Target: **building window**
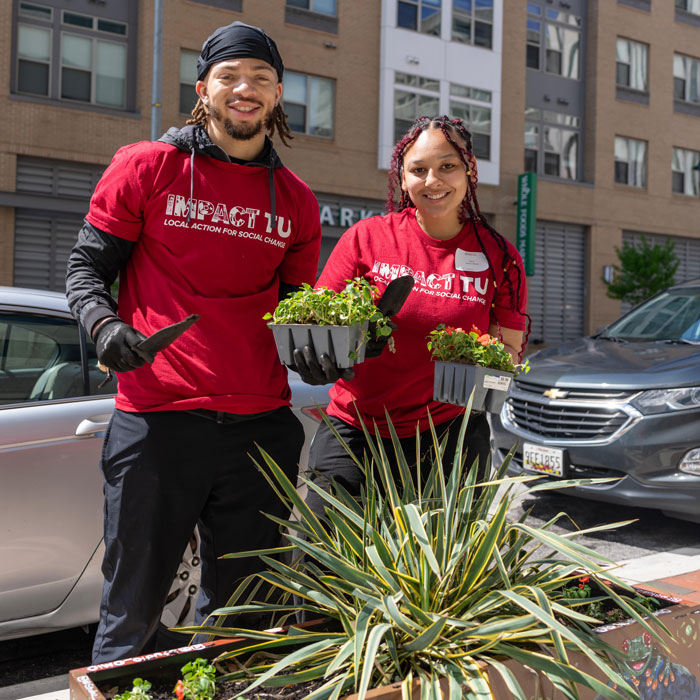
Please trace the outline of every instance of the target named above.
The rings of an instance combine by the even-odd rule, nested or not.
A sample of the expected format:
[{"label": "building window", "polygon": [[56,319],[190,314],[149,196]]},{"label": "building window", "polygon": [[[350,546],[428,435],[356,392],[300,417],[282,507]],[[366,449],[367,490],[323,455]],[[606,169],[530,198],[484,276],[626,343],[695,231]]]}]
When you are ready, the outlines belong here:
[{"label": "building window", "polygon": [[700,16],[700,0],[675,0],[675,7],[688,13]]},{"label": "building window", "polygon": [[407,132],[414,120],[421,116],[440,114],[439,80],[397,72],[395,76],[394,105],[394,142],[398,142],[401,137]]},{"label": "building window", "polygon": [[453,0],[452,35],[452,40],[487,48],[492,48],[493,22],[493,0]]},{"label": "building window", "polygon": [[526,50],[526,63],[527,67],[576,80],[581,79],[581,36],[582,18],[576,15],[565,11],[541,7],[534,3],[528,3]]},{"label": "building window", "polygon": [[674,97],[676,100],[700,104],[700,60],[687,56],[676,54],[674,56]]},{"label": "building window", "polygon": [[692,196],[700,196],[700,152],[687,149],[679,148],[674,147],[672,161],[672,192]]},{"label": "building window", "polygon": [[524,170],[567,180],[579,180],[579,154],[581,135],[581,121],[579,117],[550,111],[528,108],[526,112],[524,162]]},{"label": "building window", "polygon": [[77,12],[55,9],[33,2],[17,2],[17,15],[16,70],[13,90],[19,94],[38,95],[59,100],[71,101],[122,109],[127,109],[127,74],[130,40],[127,21],[121,21],[128,16],[133,0],[116,7],[117,17],[112,18],[99,17]]},{"label": "building window", "polygon": [[639,188],[646,188],[647,152],[647,141],[621,137],[615,137],[614,178],[616,183]]},{"label": "building window", "polygon": [[288,123],[292,131],[322,137],[333,138],[335,80],[302,74],[289,71],[285,71],[284,78],[284,108],[288,118]]},{"label": "building window", "polygon": [[295,7],[331,16],[337,16],[337,4],[336,0],[286,0],[286,6]]},{"label": "building window", "polygon": [[179,112],[185,114],[190,114],[197,100],[197,95],[195,91],[195,86],[197,79],[197,64],[198,52],[187,50],[181,50],[180,55],[180,72],[179,95]]},{"label": "building window", "polygon": [[490,105],[492,97],[491,92],[475,88],[450,84],[450,115],[462,119],[466,124],[472,135],[473,152],[476,157],[486,160],[490,160],[491,131],[491,110]]},{"label": "building window", "polygon": [[441,32],[441,4],[442,0],[399,0],[397,10],[397,26],[401,28],[412,30],[431,35],[440,36]]},{"label": "building window", "polygon": [[642,92],[648,92],[648,45],[622,38],[617,38],[617,45],[616,82],[618,87],[623,87]]}]

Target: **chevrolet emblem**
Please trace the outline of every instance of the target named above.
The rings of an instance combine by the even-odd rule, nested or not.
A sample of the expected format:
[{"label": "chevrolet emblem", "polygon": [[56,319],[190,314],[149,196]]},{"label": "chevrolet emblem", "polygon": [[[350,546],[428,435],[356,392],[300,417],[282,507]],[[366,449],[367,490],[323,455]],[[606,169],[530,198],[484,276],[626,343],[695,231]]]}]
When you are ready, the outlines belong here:
[{"label": "chevrolet emblem", "polygon": [[562,390],[555,388],[551,388],[543,392],[543,395],[549,398],[553,399],[557,399],[564,398],[568,395],[569,391]]}]

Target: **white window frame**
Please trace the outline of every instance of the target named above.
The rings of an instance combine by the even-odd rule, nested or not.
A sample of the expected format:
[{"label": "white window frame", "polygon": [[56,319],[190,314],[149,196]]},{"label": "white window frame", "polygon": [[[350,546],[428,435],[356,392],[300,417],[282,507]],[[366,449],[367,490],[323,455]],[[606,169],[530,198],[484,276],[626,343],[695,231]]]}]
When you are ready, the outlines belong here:
[{"label": "white window frame", "polygon": [[[679,195],[700,197],[700,151],[678,147],[673,147],[672,168],[672,173],[682,173],[684,177],[682,193],[674,188],[674,184],[672,179],[672,192]],[[678,161],[685,161],[678,168]]]},{"label": "white window frame", "polygon": [[[472,135],[472,142],[474,134],[487,135],[489,140],[489,152],[488,156],[484,156],[475,152],[474,154],[479,161],[491,161],[491,147],[493,115],[492,104],[492,93],[488,91],[461,85],[457,85],[450,83],[449,102],[450,108],[448,112],[449,116],[454,116],[453,111],[452,104],[456,103],[470,107],[469,112],[470,118],[465,125]],[[488,132],[474,130],[471,118],[471,106],[481,109],[488,110],[490,127]],[[452,90],[452,86],[460,88],[465,88],[470,92],[477,90],[484,93],[488,93],[488,100],[481,100],[472,96],[461,96],[453,94]]]},{"label": "white window frame", "polygon": [[191,110],[182,111],[181,97],[182,87],[191,87],[194,93],[197,80],[196,72],[191,83],[183,81],[182,70],[182,62],[183,54],[186,53],[198,56],[200,52],[182,48],[180,50],[180,66],[178,100],[178,111],[182,114],[190,114]]},{"label": "white window frame", "polygon": [[[285,74],[291,74],[303,76],[306,80],[306,89],[305,102],[302,103],[291,100],[283,96],[283,103],[289,104],[302,105],[305,109],[305,124],[303,132],[293,131],[293,133],[322,139],[331,140],[335,139],[335,124],[336,112],[335,108],[336,102],[336,79],[309,74],[298,71],[285,71]],[[331,109],[331,135],[311,133],[310,128],[310,120],[311,80],[321,80],[329,82],[332,86],[333,90]]]},{"label": "white window frame", "polygon": [[[111,41],[104,39],[100,36],[91,36],[83,34],[61,31],[61,42],[59,50],[59,81],[58,98],[63,101],[75,104],[87,104],[95,106],[122,110],[126,110],[127,96],[128,66],[128,48],[125,42],[121,42]],[[90,100],[84,100],[66,97],[62,96],[63,88],[63,71],[64,67],[63,60],[63,49],[62,38],[65,36],[74,36],[78,38],[86,39],[92,43],[92,55],[90,73]],[[101,103],[96,101],[97,89],[97,43],[118,45],[124,47],[126,55],[124,82],[122,98],[122,105],[117,105]],[[86,70],[81,68],[79,70]]]},{"label": "white window frame", "polygon": [[335,10],[331,13],[321,10],[315,8],[316,0],[301,0],[305,6],[301,5],[296,2],[290,2],[290,0],[286,0],[285,3],[286,6],[305,10],[330,17],[338,17],[337,6],[337,0],[334,0]]},{"label": "white window frame", "polygon": [[[648,94],[649,90],[649,44],[618,36],[616,44],[616,85],[627,90],[631,90],[641,93]],[[634,86],[635,79],[634,77],[637,70],[635,53],[632,49],[636,46],[642,47],[644,50],[642,54],[644,56],[643,75],[644,88]],[[629,71],[628,82],[624,83],[618,82],[618,74],[617,65],[626,65]],[[621,47],[627,44],[626,48],[629,58],[628,62],[620,60]]]},{"label": "white window frame", "polygon": [[[472,7],[470,13],[470,37],[469,42],[455,36],[455,21],[456,15],[463,15],[465,11],[457,8],[454,0],[452,1],[452,8],[450,29],[451,33],[450,36],[451,40],[460,43],[469,44],[475,47],[493,51],[494,35],[493,37],[494,27],[494,19],[493,15],[495,11],[494,4],[494,0],[490,0],[491,4],[492,18],[489,22],[476,18],[476,4],[475,0],[472,3]],[[475,27],[476,21],[484,25],[488,24],[491,30],[488,47],[482,44],[475,43]]]},{"label": "white window frame", "polygon": [[700,0],[675,0],[675,6],[676,8],[693,15],[700,16]]},{"label": "white window frame", "polygon": [[[427,32],[422,29],[422,10],[424,5],[434,9],[434,3],[423,0],[397,0],[396,7],[396,15],[395,20],[397,28],[407,31],[411,31],[428,36],[432,36],[441,37],[441,32],[442,17],[445,10],[446,0],[439,0],[438,18],[439,18],[437,34],[433,32]],[[401,3],[416,7],[417,23],[416,29],[409,28],[399,25],[398,21],[399,13],[399,8]]]},{"label": "white window frame", "polygon": [[[646,189],[647,185],[648,155],[648,142],[644,140],[621,136],[615,136],[614,160],[615,166],[618,162],[623,163],[627,166],[627,176],[625,182],[618,181],[616,168],[614,174],[614,183],[634,188]],[[638,162],[630,157],[630,153],[635,149],[639,149],[641,144],[643,148],[643,157],[641,163],[641,172],[638,172]],[[618,157],[618,154],[626,149],[626,158]]]},{"label": "white window frame", "polygon": [[[15,59],[15,83],[18,94],[38,96],[41,97],[50,97],[52,93],[52,66],[54,57],[52,52],[53,42],[53,28],[50,26],[43,26],[21,22],[17,22],[17,53]],[[19,35],[20,27],[24,27],[44,30],[49,32],[49,57],[48,61],[44,61],[33,58],[29,59],[21,57],[19,51]],[[19,90],[20,74],[19,68],[20,60],[24,60],[43,65],[48,65],[48,73],[47,94]]]},{"label": "white window frame", "polygon": [[[674,53],[674,65],[673,69],[674,85],[674,100],[694,104],[700,104],[700,60],[696,58],[682,54]],[[679,97],[676,93],[677,80],[683,80],[683,95]],[[695,83],[695,100],[690,97],[693,80]]]}]

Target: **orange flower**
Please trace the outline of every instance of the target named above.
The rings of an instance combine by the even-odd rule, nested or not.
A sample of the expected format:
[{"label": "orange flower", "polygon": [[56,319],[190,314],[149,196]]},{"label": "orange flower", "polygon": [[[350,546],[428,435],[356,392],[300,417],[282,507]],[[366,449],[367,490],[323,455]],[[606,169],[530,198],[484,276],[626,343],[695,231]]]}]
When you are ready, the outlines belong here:
[{"label": "orange flower", "polygon": [[481,333],[480,329],[473,324],[471,330],[471,332],[475,332],[477,335],[481,335]]},{"label": "orange flower", "polygon": [[446,326],[444,330],[446,334],[451,335],[455,331],[454,327],[450,326]]},{"label": "orange flower", "polygon": [[178,680],[174,690],[177,700],[184,700],[184,687],[183,682],[182,680]]}]

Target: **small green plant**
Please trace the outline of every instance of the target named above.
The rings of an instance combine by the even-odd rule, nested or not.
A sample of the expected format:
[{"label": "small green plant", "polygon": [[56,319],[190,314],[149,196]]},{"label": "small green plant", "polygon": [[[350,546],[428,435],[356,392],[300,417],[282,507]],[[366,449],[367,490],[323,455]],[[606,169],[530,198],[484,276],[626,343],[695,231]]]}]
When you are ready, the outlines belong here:
[{"label": "small green plant", "polygon": [[115,696],[113,700],[150,700],[151,697],[149,691],[151,687],[151,683],[140,678],[135,678],[133,681],[133,688]]},{"label": "small green plant", "polygon": [[441,324],[436,329],[430,332],[427,345],[432,354],[432,359],[447,362],[456,362],[476,365],[515,373],[515,375],[528,372],[530,368],[527,360],[521,364],[515,364],[512,357],[503,344],[498,338],[482,332],[473,324],[470,331]]},{"label": "small green plant", "polygon": [[265,314],[264,319],[276,324],[307,324],[348,326],[368,321],[376,325],[376,336],[387,336],[391,334],[391,328],[388,324],[388,320],[377,308],[375,303],[380,295],[378,288],[372,285],[364,277],[347,280],[346,288],[339,292],[323,287],[316,289],[305,283],[299,291],[290,294],[280,302],[274,312]]},{"label": "small green plant", "polygon": [[214,666],[208,663],[205,659],[198,658],[182,667],[181,672],[183,676],[177,683],[175,687],[175,691],[176,700],[210,700],[214,697],[216,690],[216,684],[215,680],[216,670]]}]

